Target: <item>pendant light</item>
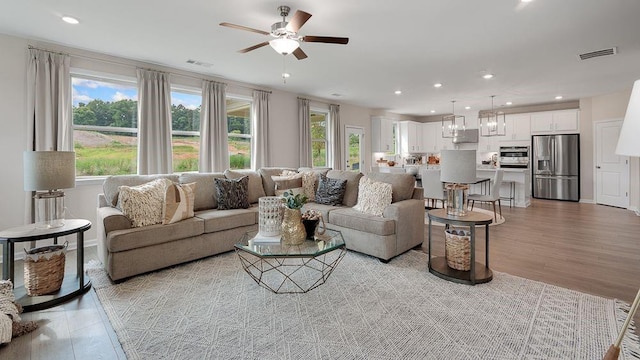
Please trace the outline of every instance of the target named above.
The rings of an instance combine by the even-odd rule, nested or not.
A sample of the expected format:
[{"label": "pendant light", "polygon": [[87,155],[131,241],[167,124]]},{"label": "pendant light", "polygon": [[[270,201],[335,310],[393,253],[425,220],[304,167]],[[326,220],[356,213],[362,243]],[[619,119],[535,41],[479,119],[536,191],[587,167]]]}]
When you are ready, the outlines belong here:
[{"label": "pendant light", "polygon": [[455,100],[452,100],[452,114],[450,115],[443,116],[442,121],[442,138],[452,138],[457,136],[459,130],[465,130],[466,128],[465,116],[455,115]]},{"label": "pendant light", "polygon": [[480,136],[488,137],[497,136],[506,136],[506,117],[503,111],[494,111],[494,99],[495,95],[491,95],[491,111],[484,111],[479,113],[480,132]]}]

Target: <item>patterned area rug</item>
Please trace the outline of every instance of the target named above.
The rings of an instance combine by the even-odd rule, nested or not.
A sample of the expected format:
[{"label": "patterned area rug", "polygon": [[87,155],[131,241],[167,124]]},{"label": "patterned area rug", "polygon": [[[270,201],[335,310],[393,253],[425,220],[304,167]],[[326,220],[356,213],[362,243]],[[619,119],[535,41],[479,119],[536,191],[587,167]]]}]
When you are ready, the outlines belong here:
[{"label": "patterned area rug", "polygon": [[[386,264],[365,255],[349,252],[325,284],[305,294],[274,294],[259,286],[244,273],[235,254],[229,253],[131,279],[121,284],[113,285],[102,269],[94,266],[88,270],[99,298],[129,359],[210,359],[214,358],[267,359],[600,359],[613,342],[625,316],[625,304],[501,273],[495,273],[493,282],[472,287],[442,280],[427,272],[427,254],[411,250]],[[623,345],[620,359],[637,359],[640,347],[637,336],[630,334]]]}]

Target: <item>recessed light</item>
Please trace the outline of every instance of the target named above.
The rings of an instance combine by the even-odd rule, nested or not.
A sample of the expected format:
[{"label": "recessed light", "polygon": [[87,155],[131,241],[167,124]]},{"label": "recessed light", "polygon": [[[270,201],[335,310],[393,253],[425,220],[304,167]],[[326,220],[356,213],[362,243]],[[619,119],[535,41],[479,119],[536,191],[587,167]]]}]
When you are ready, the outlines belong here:
[{"label": "recessed light", "polygon": [[402,91],[400,90],[396,90],[394,93],[397,95],[401,95],[402,93]]},{"label": "recessed light", "polygon": [[288,78],[292,75],[289,73],[282,73],[282,77],[284,78]]},{"label": "recessed light", "polygon": [[525,2],[525,3],[533,1],[531,0],[521,0],[521,2]]},{"label": "recessed light", "polygon": [[562,98],[564,97],[559,95],[555,97],[555,100],[559,100],[564,99]]},{"label": "recessed light", "polygon": [[494,75],[489,73],[482,76],[484,77],[482,78],[486,79],[490,79],[494,77]]},{"label": "recessed light", "polygon": [[438,88],[442,87],[442,83],[435,83],[433,86],[436,88]]},{"label": "recessed light", "polygon": [[465,106],[466,111],[467,110],[471,109],[471,107],[469,106]]},{"label": "recessed light", "polygon": [[72,24],[79,24],[79,20],[73,17],[67,16],[63,16],[62,19],[64,21],[67,23]]},{"label": "recessed light", "polygon": [[430,113],[434,113],[437,111],[434,110],[430,110]]},{"label": "recessed light", "polygon": [[506,105],[512,105],[512,103],[513,102],[510,101],[506,102]]}]

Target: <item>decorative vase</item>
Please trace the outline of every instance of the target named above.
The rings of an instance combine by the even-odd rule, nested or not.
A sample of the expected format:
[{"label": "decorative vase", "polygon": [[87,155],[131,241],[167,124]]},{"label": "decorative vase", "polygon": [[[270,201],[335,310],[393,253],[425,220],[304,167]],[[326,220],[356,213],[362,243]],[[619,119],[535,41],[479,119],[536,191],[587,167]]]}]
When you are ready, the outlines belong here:
[{"label": "decorative vase", "polygon": [[305,228],[302,223],[302,218],[300,209],[292,209],[285,207],[284,212],[284,218],[282,224],[282,243],[289,245],[298,245],[304,242],[306,237],[306,233]]},{"label": "decorative vase", "polygon": [[319,219],[311,220],[305,220],[307,219],[303,220],[303,224],[306,232],[306,239],[310,239],[313,240],[314,238],[315,232],[319,222]]}]

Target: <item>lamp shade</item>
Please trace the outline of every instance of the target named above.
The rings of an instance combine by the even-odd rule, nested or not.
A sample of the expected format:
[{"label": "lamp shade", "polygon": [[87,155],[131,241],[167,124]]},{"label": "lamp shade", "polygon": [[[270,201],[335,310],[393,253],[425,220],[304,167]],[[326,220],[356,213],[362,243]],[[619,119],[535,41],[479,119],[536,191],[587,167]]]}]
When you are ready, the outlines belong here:
[{"label": "lamp shade", "polygon": [[640,133],[640,80],[636,80],[634,84],[623,123],[617,145],[615,153],[619,155],[632,156],[640,156],[640,143],[638,136]]},{"label": "lamp shade", "polygon": [[476,180],[476,150],[442,150],[441,153],[440,165],[441,171],[441,182],[464,184],[474,183]]},{"label": "lamp shade", "polygon": [[270,46],[277,52],[284,55],[290,54],[299,47],[299,42],[292,39],[285,38],[279,38],[269,41]]},{"label": "lamp shade", "polygon": [[75,187],[75,152],[69,151],[25,151],[23,155],[24,169],[24,191],[53,190],[69,188]]}]

